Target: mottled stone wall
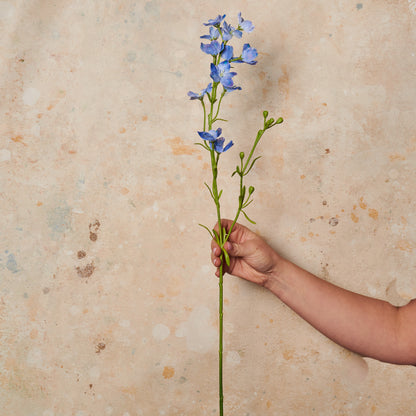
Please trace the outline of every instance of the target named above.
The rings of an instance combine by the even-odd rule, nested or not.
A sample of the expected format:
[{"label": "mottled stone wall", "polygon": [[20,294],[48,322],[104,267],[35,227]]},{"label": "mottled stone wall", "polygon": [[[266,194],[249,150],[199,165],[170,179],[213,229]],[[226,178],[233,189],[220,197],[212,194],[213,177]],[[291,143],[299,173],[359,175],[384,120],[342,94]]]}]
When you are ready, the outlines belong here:
[{"label": "mottled stone wall", "polygon": [[[203,182],[210,179],[207,155],[194,144],[201,121],[201,107],[185,97],[188,90],[200,91],[207,83],[210,58],[199,50],[199,36],[207,31],[201,23],[224,12],[234,22],[239,11],[257,27],[247,40],[261,52],[256,67],[240,67],[236,82],[244,88],[224,101],[224,134],[237,143],[222,159],[223,215],[234,215],[237,183],[229,178],[241,150],[247,151],[260,124],[263,110],[285,118],[285,123],[268,133],[258,149],[263,156],[249,180],[256,187],[255,202],[248,211],[258,224],[252,227],[284,255],[327,280],[358,292],[402,304],[416,296],[416,221],[414,191],[416,187],[416,4],[411,1],[324,1],[290,0],[209,2],[205,1],[13,0],[0,1],[0,395],[1,416],[92,416],[217,415],[217,283],[209,259],[209,237],[197,224],[214,225],[215,212]],[[227,416],[300,415],[370,415],[385,416],[413,414],[416,376],[414,368],[389,365],[354,355],[324,338],[266,291],[230,276],[225,283],[225,406]]]}]

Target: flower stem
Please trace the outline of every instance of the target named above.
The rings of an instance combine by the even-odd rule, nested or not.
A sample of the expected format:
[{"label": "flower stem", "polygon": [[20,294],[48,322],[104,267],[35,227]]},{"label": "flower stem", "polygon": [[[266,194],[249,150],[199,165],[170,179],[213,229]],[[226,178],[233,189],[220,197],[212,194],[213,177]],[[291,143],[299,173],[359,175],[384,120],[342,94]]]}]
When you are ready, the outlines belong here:
[{"label": "flower stem", "polygon": [[223,416],[224,412],[223,407],[224,398],[223,393],[223,267],[221,263],[219,274],[219,404],[220,416]]},{"label": "flower stem", "polygon": [[[220,416],[224,415],[223,405],[224,401],[223,388],[223,264],[223,255],[221,255],[221,265],[219,271],[219,347],[218,351],[219,355],[219,406]],[[216,206],[218,227],[217,242],[222,249],[224,242],[224,236],[221,223],[221,215],[217,181],[218,169],[219,155],[216,157],[214,149],[212,145],[210,150],[212,174],[212,192],[214,201]],[[213,124],[218,116],[222,98],[223,98],[224,94],[222,94],[217,107],[216,115],[214,117],[214,105],[216,98],[218,83],[214,83],[211,95],[211,101],[210,112],[208,115],[208,129],[211,130]],[[217,62],[214,58],[214,64]]]}]

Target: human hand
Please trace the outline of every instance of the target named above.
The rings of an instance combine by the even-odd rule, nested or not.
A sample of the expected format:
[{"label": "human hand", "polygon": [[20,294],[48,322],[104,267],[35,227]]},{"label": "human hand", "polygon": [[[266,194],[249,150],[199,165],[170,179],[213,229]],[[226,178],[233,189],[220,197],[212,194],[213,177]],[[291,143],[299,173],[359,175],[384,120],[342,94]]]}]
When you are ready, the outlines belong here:
[{"label": "human hand", "polygon": [[[282,259],[263,239],[246,227],[240,224],[236,223],[233,228],[228,240],[223,247],[228,253],[230,257],[230,267],[223,263],[224,271],[236,276],[257,284],[264,286],[267,282],[270,276],[277,271],[278,266]],[[211,247],[211,261],[217,268],[216,275],[219,276],[219,268],[221,264],[221,249],[215,240],[212,240]],[[223,219],[221,222],[222,227],[228,232],[232,224],[232,220]],[[218,233],[218,223],[215,228]]]}]

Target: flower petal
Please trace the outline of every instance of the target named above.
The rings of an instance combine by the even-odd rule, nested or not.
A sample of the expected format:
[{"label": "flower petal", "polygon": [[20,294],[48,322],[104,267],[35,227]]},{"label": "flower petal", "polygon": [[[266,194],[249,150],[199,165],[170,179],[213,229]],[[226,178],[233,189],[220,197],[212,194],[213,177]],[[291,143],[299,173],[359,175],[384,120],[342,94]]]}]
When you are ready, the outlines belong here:
[{"label": "flower petal", "polygon": [[202,51],[210,55],[212,55],[214,56],[221,52],[223,45],[222,45],[217,41],[215,40],[208,44],[201,43],[200,47]]},{"label": "flower petal", "polygon": [[190,98],[192,100],[196,99],[200,99],[200,95],[191,91],[190,90],[187,94]]},{"label": "flower petal", "polygon": [[213,141],[211,142],[215,141],[215,138],[208,132],[204,132],[206,131],[200,132],[198,131],[199,136],[204,140]]},{"label": "flower petal", "polygon": [[233,47],[230,45],[226,45],[223,50],[221,54],[221,58],[226,61],[229,61],[233,56]]},{"label": "flower petal", "polygon": [[232,147],[234,143],[231,141],[224,147],[223,152],[227,151],[230,147]]},{"label": "flower petal", "polygon": [[224,14],[223,16],[219,15],[214,19],[210,19],[209,18],[208,23],[202,23],[206,26],[215,26],[220,24],[223,19],[224,19],[226,15]]}]

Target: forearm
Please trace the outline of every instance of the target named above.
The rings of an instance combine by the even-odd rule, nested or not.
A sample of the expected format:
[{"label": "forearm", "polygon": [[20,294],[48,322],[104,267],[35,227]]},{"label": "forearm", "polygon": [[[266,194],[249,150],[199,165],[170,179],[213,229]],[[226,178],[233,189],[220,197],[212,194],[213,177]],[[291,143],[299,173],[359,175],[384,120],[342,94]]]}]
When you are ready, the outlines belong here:
[{"label": "forearm", "polygon": [[398,308],[384,301],[363,296],[343,289],[323,280],[300,268],[292,263],[282,260],[279,268],[268,279],[265,286],[305,320],[326,336],[342,346],[361,355],[392,363],[408,364],[414,359],[413,354],[403,340],[400,322],[400,313]]}]

